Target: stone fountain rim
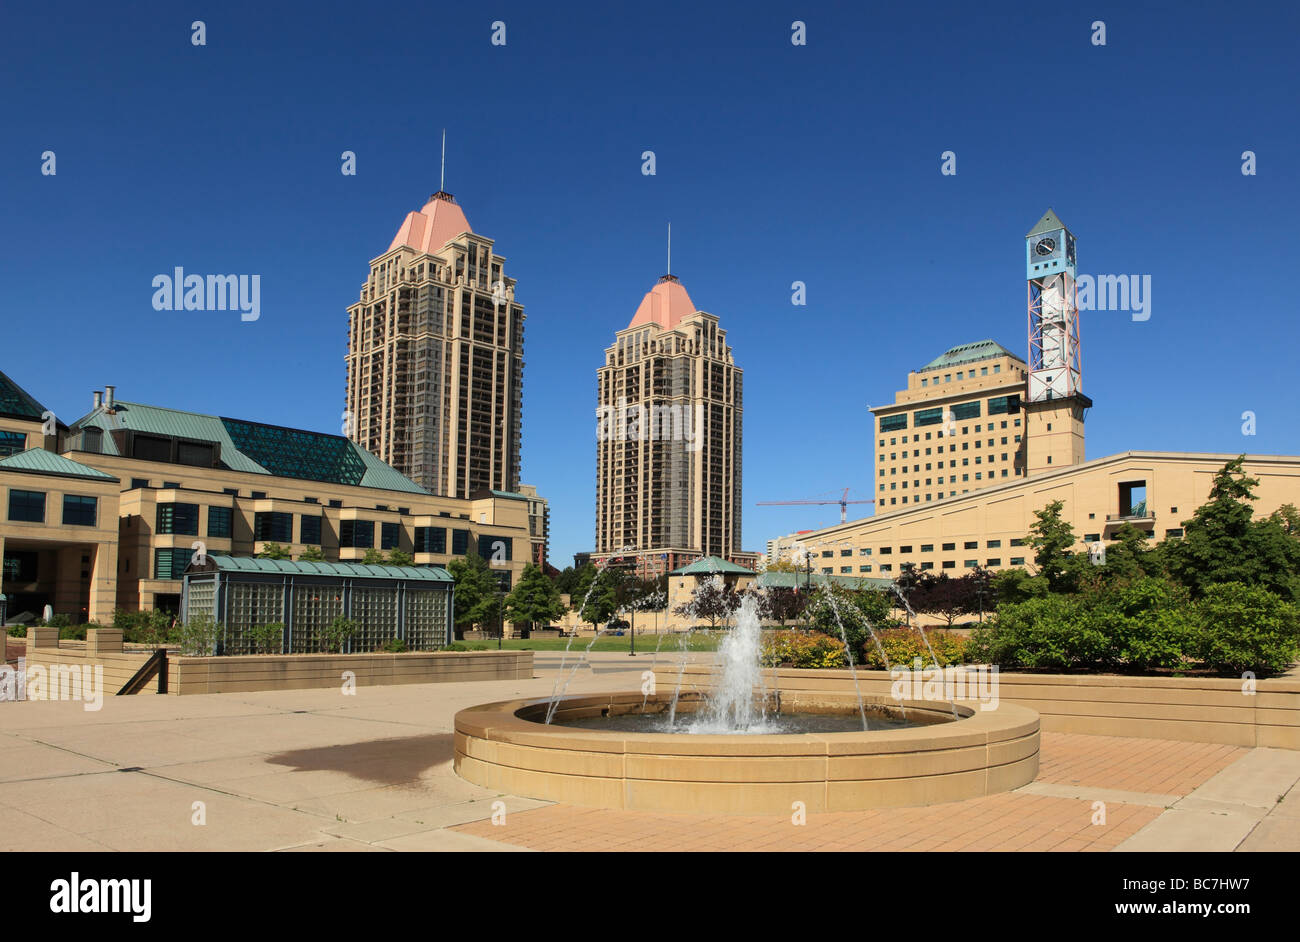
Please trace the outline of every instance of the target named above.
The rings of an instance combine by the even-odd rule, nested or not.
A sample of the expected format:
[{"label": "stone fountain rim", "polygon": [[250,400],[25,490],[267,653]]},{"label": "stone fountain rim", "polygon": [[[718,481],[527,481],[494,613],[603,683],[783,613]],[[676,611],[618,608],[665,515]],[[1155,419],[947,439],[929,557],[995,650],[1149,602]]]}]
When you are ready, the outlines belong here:
[{"label": "stone fountain rim", "polygon": [[[1039,715],[1029,708],[1003,702],[992,710],[982,710],[978,701],[897,700],[870,694],[863,700],[884,705],[900,705],[909,710],[950,714],[954,704],[961,715],[958,720],[902,729],[836,732],[765,734],[686,734],[592,730],[554,722],[550,725],[518,716],[519,711],[540,708],[552,702],[550,697],[517,698],[476,705],[457,712],[453,728],[457,734],[484,740],[577,751],[698,755],[718,754],[718,747],[725,747],[723,754],[775,755],[878,754],[963,748],[1018,739],[1038,731]],[[561,709],[641,702],[643,695],[640,691],[568,695],[560,698]],[[832,699],[857,702],[851,695],[789,691],[781,694],[784,703]]]}]

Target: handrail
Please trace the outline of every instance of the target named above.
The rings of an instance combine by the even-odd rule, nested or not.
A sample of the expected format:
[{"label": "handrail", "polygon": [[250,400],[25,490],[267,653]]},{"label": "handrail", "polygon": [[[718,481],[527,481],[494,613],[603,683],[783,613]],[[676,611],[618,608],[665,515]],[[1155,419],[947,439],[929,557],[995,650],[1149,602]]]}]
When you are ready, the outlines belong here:
[{"label": "handrail", "polygon": [[139,692],[154,675],[158,675],[158,693],[167,693],[168,675],[167,650],[159,647],[135,673],[118,692],[117,695],[133,695]]}]

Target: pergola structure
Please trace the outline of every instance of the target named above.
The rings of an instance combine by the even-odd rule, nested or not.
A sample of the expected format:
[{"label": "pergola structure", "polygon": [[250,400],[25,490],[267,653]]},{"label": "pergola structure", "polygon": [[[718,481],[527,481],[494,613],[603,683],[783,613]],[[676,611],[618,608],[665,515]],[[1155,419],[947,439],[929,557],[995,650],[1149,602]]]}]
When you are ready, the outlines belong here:
[{"label": "pergola structure", "polygon": [[297,561],[210,555],[190,563],[183,578],[182,619],[209,616],[222,627],[220,651],[226,654],[253,654],[252,629],[262,625],[283,624],[282,653],[313,653],[323,650],[324,630],[338,617],[358,622],[359,630],[345,643],[344,652],[357,653],[373,651],[391,641],[402,640],[409,650],[432,650],[453,641],[454,609],[453,578],[439,567],[371,565],[357,563]]}]

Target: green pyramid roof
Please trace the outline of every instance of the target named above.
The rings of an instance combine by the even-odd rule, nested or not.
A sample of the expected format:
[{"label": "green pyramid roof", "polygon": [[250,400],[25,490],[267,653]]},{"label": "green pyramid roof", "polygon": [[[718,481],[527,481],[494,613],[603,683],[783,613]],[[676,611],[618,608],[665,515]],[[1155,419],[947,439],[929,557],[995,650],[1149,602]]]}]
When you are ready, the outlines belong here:
[{"label": "green pyramid roof", "polygon": [[46,409],[21,387],[6,375],[0,371],[0,415],[3,415],[40,421]]},{"label": "green pyramid roof", "polygon": [[116,482],[118,478],[98,470],[40,448],[32,448],[0,460],[0,469],[11,470]]},{"label": "green pyramid roof", "polygon": [[[108,431],[121,428],[159,435],[219,443],[222,465],[235,471],[423,494],[427,493],[423,488],[355,443],[341,436],[119,401],[112,416],[99,409],[73,423],[73,432],[90,426]],[[118,454],[112,438],[106,434],[101,441],[105,453]]]},{"label": "green pyramid roof", "polygon": [[1008,356],[1017,359],[1023,359],[1003,346],[990,339],[986,339],[951,348],[944,353],[921,368],[918,372],[943,369],[967,363]]},{"label": "green pyramid roof", "polygon": [[734,574],[742,574],[755,575],[754,571],[715,556],[707,556],[674,570],[670,575]]},{"label": "green pyramid roof", "polygon": [[1050,207],[1034,227],[1026,234],[1026,238],[1039,234],[1067,228]]}]

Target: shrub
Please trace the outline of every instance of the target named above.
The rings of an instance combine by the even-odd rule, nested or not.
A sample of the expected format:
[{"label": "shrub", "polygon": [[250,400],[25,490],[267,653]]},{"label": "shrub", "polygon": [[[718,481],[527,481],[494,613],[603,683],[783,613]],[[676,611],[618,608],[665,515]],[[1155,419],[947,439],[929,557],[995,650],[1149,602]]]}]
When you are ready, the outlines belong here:
[{"label": "shrub", "polygon": [[67,625],[59,627],[59,640],[75,640],[82,641],[86,640],[88,628],[96,628],[100,626],[92,624],[87,623],[78,625]]},{"label": "shrub", "polygon": [[407,644],[404,640],[394,638],[387,641],[378,649],[388,653],[402,653],[408,650]]},{"label": "shrub", "polygon": [[838,639],[817,631],[804,632],[798,631],[765,632],[762,640],[761,655],[763,665],[768,667],[783,666],[804,669],[847,667],[846,646]]},{"label": "shrub", "polygon": [[1224,583],[1205,587],[1203,598],[1194,607],[1199,629],[1199,656],[1213,670],[1237,673],[1247,671],[1270,673],[1286,671],[1300,654],[1300,612],[1295,604],[1287,602],[1263,588],[1236,583]]},{"label": "shrub", "polygon": [[176,632],[173,631],[173,615],[161,610],[145,611],[130,611],[118,609],[114,615],[113,627],[123,631],[123,642],[154,645],[160,645],[169,640],[175,640]]},{"label": "shrub", "polygon": [[360,628],[360,624],[356,621],[342,617],[338,617],[322,630],[320,641],[323,650],[329,653],[340,653],[344,645]]},{"label": "shrub", "polygon": [[981,661],[1007,667],[1015,666],[1059,670],[1094,668],[1108,661],[1112,646],[1106,630],[1096,622],[1092,608],[1085,599],[1077,596],[1049,595],[999,607],[996,619],[986,627],[975,631],[969,653]]},{"label": "shrub", "polygon": [[193,616],[180,627],[181,654],[193,656],[210,656],[214,654],[216,645],[221,636],[222,628],[209,615]]},{"label": "shrub", "polygon": [[[937,658],[941,667],[962,663],[965,657],[967,642],[961,635],[945,630],[927,631],[924,637],[918,628],[892,628],[879,632],[880,649],[869,639],[864,649],[862,660],[864,666],[880,669],[886,669],[886,662],[880,657],[882,648],[890,666],[901,666],[910,669],[918,657],[925,666],[932,666]],[[930,647],[924,642],[927,637],[930,642]]]},{"label": "shrub", "polygon": [[861,661],[865,650],[874,646],[871,640],[871,627],[878,631],[897,626],[899,622],[890,615],[893,603],[893,597],[879,590],[848,590],[836,584],[818,591],[808,603],[804,613],[811,628],[834,638],[841,638],[841,630],[855,654],[855,661]]},{"label": "shrub", "polygon": [[1185,590],[1169,582],[1154,578],[1139,578],[1098,596],[1095,616],[1100,625],[1111,634],[1112,646],[1109,662],[1112,666],[1141,670],[1183,667],[1195,654],[1195,626]]},{"label": "shrub", "polygon": [[279,622],[273,622],[253,626],[247,630],[247,637],[251,641],[256,654],[270,654],[283,653],[283,642],[284,624]]}]

